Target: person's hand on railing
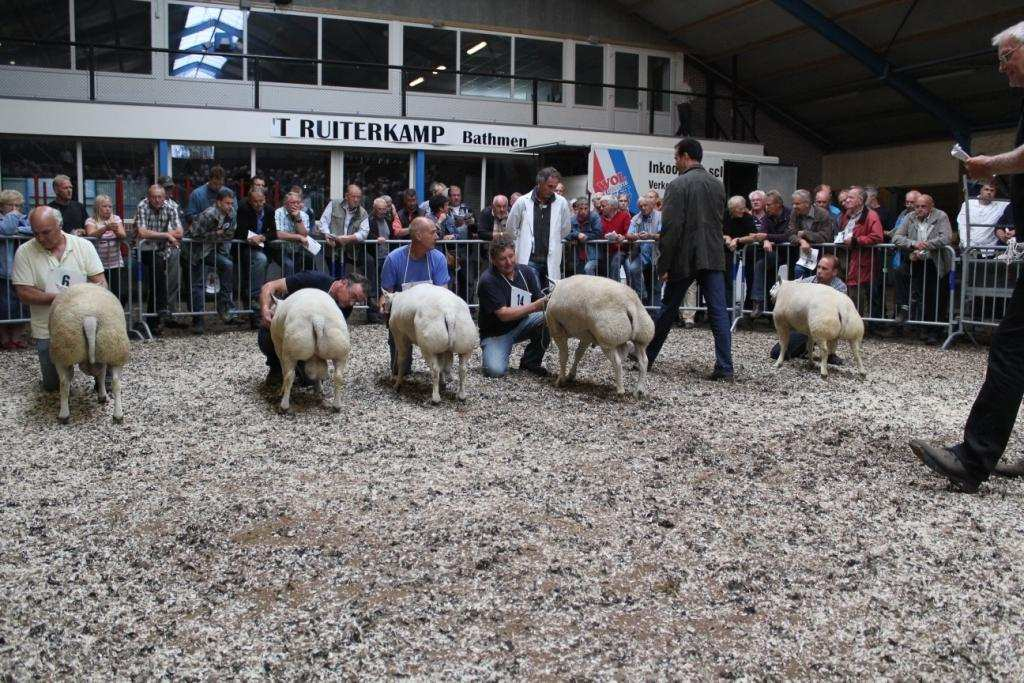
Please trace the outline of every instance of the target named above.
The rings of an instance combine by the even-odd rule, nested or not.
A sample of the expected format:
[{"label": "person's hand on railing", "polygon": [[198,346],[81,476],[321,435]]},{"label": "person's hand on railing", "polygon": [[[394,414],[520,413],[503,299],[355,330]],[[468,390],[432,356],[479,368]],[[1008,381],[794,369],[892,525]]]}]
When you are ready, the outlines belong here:
[{"label": "person's hand on railing", "polygon": [[179,248],[179,239],[175,237],[174,232],[168,232],[164,234],[166,240],[169,248]]},{"label": "person's hand on railing", "polygon": [[811,249],[811,244],[800,234],[804,231],[800,231],[802,232],[797,234],[800,235],[800,250],[805,253],[810,253]]},{"label": "person's hand on railing", "polygon": [[266,240],[265,236],[261,235],[253,235],[246,238],[249,245],[258,247],[264,244]]},{"label": "person's hand on railing", "polygon": [[586,235],[584,233],[580,232],[577,238],[578,242],[582,243],[586,241],[587,239]]},{"label": "person's hand on railing", "polygon": [[762,245],[765,252],[769,254],[773,252],[774,247],[773,243],[769,240],[763,238]]},{"label": "person's hand on railing", "polygon": [[446,240],[454,240],[456,235],[450,234],[446,235],[441,239]]},{"label": "person's hand on railing", "polygon": [[851,235],[850,237],[845,238],[844,245],[848,248],[852,247],[854,243],[854,239]]}]

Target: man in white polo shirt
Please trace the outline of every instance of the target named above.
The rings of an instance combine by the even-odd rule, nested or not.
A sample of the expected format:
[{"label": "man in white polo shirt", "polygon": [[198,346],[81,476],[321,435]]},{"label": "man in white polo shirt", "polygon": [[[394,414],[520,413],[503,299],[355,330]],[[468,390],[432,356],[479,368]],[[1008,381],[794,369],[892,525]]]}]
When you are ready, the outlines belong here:
[{"label": "man in white polo shirt", "polygon": [[50,342],[48,325],[50,306],[57,294],[73,284],[89,282],[107,286],[103,267],[95,247],[86,239],[63,232],[61,228],[62,218],[59,212],[49,207],[38,207],[28,215],[34,238],[21,245],[16,252],[11,280],[21,301],[31,307],[31,333],[36,343],[44,390],[55,391],[59,385],[59,377],[49,355]]}]

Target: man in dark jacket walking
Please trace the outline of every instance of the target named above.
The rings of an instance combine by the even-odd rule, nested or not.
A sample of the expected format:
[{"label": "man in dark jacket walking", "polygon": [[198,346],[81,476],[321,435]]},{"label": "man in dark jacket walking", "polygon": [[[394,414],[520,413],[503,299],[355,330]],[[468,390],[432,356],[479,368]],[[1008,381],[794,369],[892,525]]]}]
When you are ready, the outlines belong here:
[{"label": "man in dark jacket walking", "polygon": [[726,200],[724,185],[701,166],[703,151],[697,139],[684,138],[675,146],[675,162],[680,175],[670,183],[665,193],[662,212],[662,228],[657,272],[665,286],[662,304],[655,321],[655,336],[647,348],[649,366],[653,364],[678,314],[680,305],[687,290],[694,281],[698,282],[707,303],[715,342],[715,367],[710,379],[732,381],[731,332],[725,297],[723,238],[723,216]]}]

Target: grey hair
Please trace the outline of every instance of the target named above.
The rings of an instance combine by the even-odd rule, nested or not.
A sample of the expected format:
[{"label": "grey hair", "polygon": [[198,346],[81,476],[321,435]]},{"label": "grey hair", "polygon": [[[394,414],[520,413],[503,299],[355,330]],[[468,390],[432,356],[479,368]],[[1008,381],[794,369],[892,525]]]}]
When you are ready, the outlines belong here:
[{"label": "grey hair", "polygon": [[49,206],[40,206],[32,210],[31,214],[36,214],[42,218],[53,218],[55,221],[58,228],[62,228],[63,222],[63,216],[59,211]]},{"label": "grey hair", "polygon": [[577,197],[573,202],[574,207],[584,206],[589,207],[590,205],[590,200],[586,197]]},{"label": "grey hair", "polygon": [[24,197],[19,191],[11,189],[0,191],[0,205],[24,205]]},{"label": "grey hair", "polygon": [[730,211],[735,208],[740,207],[746,208],[746,199],[741,196],[737,195],[730,198],[727,203],[727,207]]},{"label": "grey hair", "polygon": [[765,192],[761,190],[755,190],[749,193],[748,197],[752,202],[755,198],[759,197],[762,199],[766,199],[767,196]]},{"label": "grey hair", "polygon": [[1015,24],[995,35],[992,39],[992,45],[998,47],[1005,41],[1012,39],[1019,43],[1024,44],[1024,20]]},{"label": "grey hair", "polygon": [[812,198],[810,192],[806,190],[802,189],[798,189],[792,194],[793,199],[798,199],[803,202],[810,204],[812,203]]},{"label": "grey hair", "polygon": [[553,167],[546,167],[539,170],[536,176],[536,181],[538,184],[546,182],[553,177],[561,181],[561,174]]},{"label": "grey hair", "polygon": [[766,201],[770,199],[777,201],[781,204],[783,204],[782,194],[776,190],[770,190],[765,193],[765,197]]},{"label": "grey hair", "polygon": [[66,175],[62,174],[58,174],[53,177],[52,182],[54,186],[59,183],[65,181],[69,183],[69,184],[73,184],[70,177]]}]

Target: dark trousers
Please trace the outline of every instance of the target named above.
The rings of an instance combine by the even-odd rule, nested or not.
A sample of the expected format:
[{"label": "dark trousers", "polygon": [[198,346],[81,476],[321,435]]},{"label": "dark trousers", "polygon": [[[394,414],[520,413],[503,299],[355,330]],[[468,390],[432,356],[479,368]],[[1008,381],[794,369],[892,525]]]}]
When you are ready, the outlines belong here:
[{"label": "dark trousers", "polygon": [[897,272],[896,283],[897,289],[896,298],[900,305],[911,305],[910,321],[946,321],[948,317],[949,296],[948,279],[940,276],[937,268],[931,259],[911,261],[908,254]]},{"label": "dark trousers", "polygon": [[532,258],[529,260],[529,264],[537,274],[541,289],[545,290],[550,284],[548,280],[547,255],[536,259]]},{"label": "dark trousers", "polygon": [[964,442],[956,448],[965,462],[976,469],[980,478],[985,479],[992,472],[1004,452],[1016,420],[1024,391],[1024,276],[1018,280],[1007,306],[1007,313],[992,337],[985,380],[972,408],[965,427]]},{"label": "dark trousers", "polygon": [[[389,327],[388,336],[388,341],[391,373],[393,377],[397,375],[396,348],[394,337]],[[408,376],[411,372],[412,358],[412,350],[410,347],[410,351],[405,360],[403,374]],[[385,319],[384,324],[388,326],[388,319]]]},{"label": "dark trousers", "polygon": [[[146,309],[147,315],[165,314],[169,312],[167,286],[167,260],[164,252],[154,251],[141,251],[144,268],[144,276],[146,280]],[[174,252],[174,257],[177,258],[177,252]]]},{"label": "dark trousers", "polygon": [[[808,350],[807,346],[808,336],[798,332],[790,332],[787,345],[785,360],[802,357],[806,355]],[[777,342],[770,351],[770,356],[773,360],[777,360],[781,350],[781,345]]]},{"label": "dark trousers", "polygon": [[655,336],[647,348],[648,362],[652,366],[678,316],[680,306],[687,290],[694,281],[698,282],[706,301],[715,343],[715,369],[722,373],[731,375],[733,371],[731,351],[731,329],[729,313],[725,301],[724,272],[717,270],[701,270],[694,276],[667,282],[663,296],[662,304],[655,318]]}]

